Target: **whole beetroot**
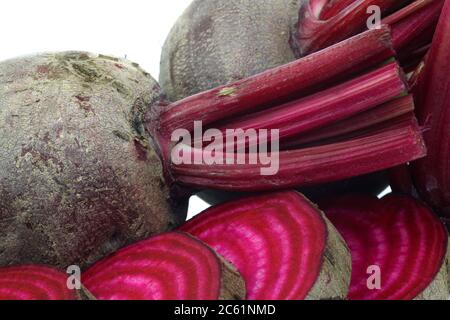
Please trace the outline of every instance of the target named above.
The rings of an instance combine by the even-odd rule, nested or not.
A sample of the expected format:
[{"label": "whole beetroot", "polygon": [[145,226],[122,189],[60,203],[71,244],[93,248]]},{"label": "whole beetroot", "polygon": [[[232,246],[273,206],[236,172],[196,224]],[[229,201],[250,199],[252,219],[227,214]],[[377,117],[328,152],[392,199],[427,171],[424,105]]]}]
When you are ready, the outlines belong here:
[{"label": "whole beetroot", "polygon": [[[254,75],[277,66],[294,61],[298,55],[291,40],[299,20],[299,9],[306,0],[260,0],[256,1],[240,0],[227,1],[217,0],[194,0],[174,25],[163,46],[161,58],[160,84],[169,99],[175,101],[206,90]],[[330,184],[303,188],[299,191],[315,201],[331,194],[343,194],[364,190],[372,194],[378,194],[389,185],[384,171]],[[207,190],[198,196],[212,204],[218,204],[230,199],[242,197],[241,193],[230,193]]]},{"label": "whole beetroot", "polygon": [[231,81],[248,77],[273,67],[287,63],[294,60],[295,56],[289,42],[298,17],[301,0],[260,0],[256,1],[240,0],[227,1],[219,0],[194,0],[178,20],[168,36],[162,51],[160,80],[161,86],[170,99],[175,101],[185,97],[226,83]]},{"label": "whole beetroot", "polygon": [[73,263],[85,267],[103,256],[129,243],[166,230],[177,223],[179,218],[169,213],[169,192],[164,183],[161,163],[143,126],[144,112],[161,99],[159,85],[137,65],[125,60],[79,52],[41,54],[7,61],[0,64],[0,231],[0,265],[42,263],[64,267]]}]

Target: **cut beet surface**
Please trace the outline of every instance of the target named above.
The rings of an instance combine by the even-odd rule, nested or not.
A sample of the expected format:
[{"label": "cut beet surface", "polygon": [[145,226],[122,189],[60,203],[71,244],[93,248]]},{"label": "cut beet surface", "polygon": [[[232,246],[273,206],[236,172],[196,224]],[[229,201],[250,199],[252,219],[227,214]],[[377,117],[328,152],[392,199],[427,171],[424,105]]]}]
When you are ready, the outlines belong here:
[{"label": "cut beet surface", "polygon": [[361,300],[400,300],[423,299],[447,299],[448,295],[447,272],[445,262],[448,239],[448,235],[441,221],[426,207],[412,198],[398,195],[390,195],[380,200],[374,197],[365,195],[348,195],[328,201],[321,206],[326,214],[343,236],[350,248],[353,262],[352,280],[348,299]]},{"label": "cut beet surface", "polygon": [[181,230],[189,233],[202,240],[237,267],[246,282],[248,300],[260,300],[344,299],[348,291],[351,259],[345,244],[336,231],[317,208],[301,195],[295,192],[280,192],[234,201],[209,209],[184,225]]},{"label": "cut beet surface", "polygon": [[0,300],[74,300],[87,299],[91,298],[89,294],[84,289],[79,291],[69,289],[67,285],[68,275],[52,268],[43,266],[31,266],[26,266],[8,267],[0,269]]},{"label": "cut beet surface", "polygon": [[229,299],[242,299],[245,295],[245,286],[241,277],[230,264],[214,253],[212,249],[187,234],[175,232],[165,234],[131,245],[100,261],[85,272],[82,277],[83,284],[100,300],[206,300]]}]

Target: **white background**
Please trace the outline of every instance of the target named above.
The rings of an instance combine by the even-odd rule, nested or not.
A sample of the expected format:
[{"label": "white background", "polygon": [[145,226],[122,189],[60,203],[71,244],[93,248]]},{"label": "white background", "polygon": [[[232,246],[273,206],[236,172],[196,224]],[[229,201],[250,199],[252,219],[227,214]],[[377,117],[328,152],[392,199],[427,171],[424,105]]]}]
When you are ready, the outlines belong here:
[{"label": "white background", "polygon": [[159,62],[161,49],[167,35],[177,18],[189,4],[191,0],[79,0],[74,1],[40,0],[12,0],[14,1],[0,1],[0,60],[31,53],[47,51],[81,50],[124,57],[125,56],[141,65],[157,79],[159,75]]},{"label": "white background", "polygon": [[[159,65],[161,49],[166,37],[176,20],[192,0],[84,0],[69,1],[45,0],[14,0],[14,1],[0,1],[0,61],[19,56],[48,51],[81,50],[127,58],[138,63],[145,69],[152,74],[156,80],[159,76]],[[195,197],[191,201],[189,217],[207,208],[207,204]]]}]

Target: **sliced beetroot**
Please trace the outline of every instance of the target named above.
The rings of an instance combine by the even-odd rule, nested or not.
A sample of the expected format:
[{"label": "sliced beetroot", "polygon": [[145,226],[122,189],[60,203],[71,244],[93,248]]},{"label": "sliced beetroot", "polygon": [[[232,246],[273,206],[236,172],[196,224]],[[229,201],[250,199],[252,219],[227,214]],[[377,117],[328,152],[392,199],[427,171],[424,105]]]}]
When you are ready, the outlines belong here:
[{"label": "sliced beetroot", "polygon": [[30,265],[26,266],[8,267],[0,269],[0,300],[73,300],[90,299],[92,298],[86,290],[71,290],[67,285],[68,275],[62,272],[52,268],[44,266],[36,266]]},{"label": "sliced beetroot", "polygon": [[347,295],[350,273],[350,257],[345,244],[336,231],[317,208],[301,195],[295,192],[282,192],[272,194],[262,195],[227,203],[208,210],[182,226],[181,230],[191,234],[208,244],[238,268],[246,283],[248,300],[259,300],[342,299]]},{"label": "sliced beetroot", "polygon": [[[321,207],[345,239],[351,251],[353,263],[353,271],[349,295],[349,299],[358,300],[400,300],[423,299],[447,299],[448,294],[447,273],[445,262],[448,240],[448,235],[443,225],[437,216],[421,203],[410,197],[397,195],[390,195],[380,200],[374,197],[365,195],[348,195],[327,201]],[[375,275],[373,267],[379,268],[380,288],[369,289],[371,281],[370,276]]]},{"label": "sliced beetroot", "polygon": [[85,272],[82,277],[83,284],[100,300],[206,300],[229,299],[242,299],[245,295],[245,286],[242,279],[236,270],[215,253],[212,249],[187,234],[174,232],[165,234],[131,245],[100,261]]}]

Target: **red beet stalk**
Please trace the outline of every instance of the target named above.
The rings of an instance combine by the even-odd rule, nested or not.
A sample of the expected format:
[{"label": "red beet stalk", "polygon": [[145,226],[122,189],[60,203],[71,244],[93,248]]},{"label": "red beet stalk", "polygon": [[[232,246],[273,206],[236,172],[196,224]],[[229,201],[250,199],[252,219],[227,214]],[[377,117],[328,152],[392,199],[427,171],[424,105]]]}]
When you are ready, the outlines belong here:
[{"label": "red beet stalk", "polygon": [[439,16],[444,0],[417,0],[410,4],[406,1],[379,0],[335,1],[328,1],[310,0],[303,4],[300,11],[298,33],[294,42],[299,53],[303,56],[322,49],[367,29],[367,25],[370,15],[367,11],[370,6],[375,5],[379,7],[384,18],[381,23],[392,27],[394,49],[400,49],[412,42],[426,30],[435,24]]},{"label": "red beet stalk", "polygon": [[[378,30],[371,30],[292,63],[231,84],[201,93],[164,107],[160,115],[150,121],[150,129],[160,146],[171,180],[194,187],[246,191],[269,190],[331,182],[381,170],[423,157],[426,152],[419,129],[413,118],[392,125],[387,121],[375,121],[384,130],[370,131],[362,135],[359,129],[369,129],[364,127],[347,130],[350,138],[336,143],[323,143],[316,147],[294,150],[267,150],[272,161],[270,169],[259,157],[261,150],[236,148],[242,153],[235,155],[235,140],[229,141],[227,130],[233,129],[256,132],[260,129],[278,130],[278,136],[268,136],[268,142],[286,142],[288,138],[338,123],[361,114],[369,128],[374,124],[367,111],[390,120],[405,112],[404,104],[396,105],[389,102],[408,93],[403,74],[395,62],[379,65],[392,51],[388,37],[389,29],[385,27]],[[212,143],[205,152],[203,143],[186,143],[168,142],[174,130],[183,129],[186,135],[191,135],[195,121],[201,121],[205,128],[217,125],[226,140]],[[260,144],[261,135],[244,141],[243,146]],[[187,161],[180,163],[169,158],[173,153],[182,154]],[[205,156],[215,154],[213,163],[205,161]],[[264,111],[255,112],[256,108]]]},{"label": "red beet stalk", "polygon": [[[433,33],[429,34],[426,32],[430,27],[434,32],[434,28],[439,18],[444,2],[443,0],[419,0],[414,2],[410,5],[399,11],[393,16],[387,18],[382,22],[391,25],[392,29],[392,35],[394,47],[400,54],[405,46],[416,43],[416,39],[420,39],[422,34],[426,34],[429,43],[431,43]],[[411,51],[411,47],[407,49]],[[416,46],[418,49],[420,46]]]},{"label": "red beet stalk", "polygon": [[[242,119],[237,118],[224,125],[222,130],[226,139],[225,131],[229,129],[257,130],[264,129],[279,129],[279,138],[283,139],[306,132],[313,129],[324,126],[374,108],[407,92],[406,86],[402,76],[402,72],[396,63],[392,63],[359,77],[313,95],[264,111],[252,114]],[[249,144],[258,142],[250,140]]]},{"label": "red beet stalk", "polygon": [[393,25],[403,20],[409,18],[413,14],[420,12],[425,8],[432,4],[438,4],[442,7],[444,1],[440,0],[416,0],[405,6],[383,19],[382,23],[389,25]]},{"label": "red beet stalk", "polygon": [[[337,1],[310,0],[304,2],[301,7],[299,17],[298,33],[294,40],[300,56],[305,56],[339,42],[367,29],[367,21],[369,17],[367,13],[367,8],[372,5],[379,6],[383,13],[385,13],[399,6],[403,2],[398,0],[365,0],[349,1],[345,0]],[[323,17],[320,15],[325,8]],[[329,9],[325,9],[328,5]]]},{"label": "red beet stalk", "polygon": [[450,47],[450,1],[446,0],[433,41],[416,89],[419,121],[426,129],[424,134],[429,151],[428,157],[422,161],[417,162],[413,167],[413,178],[420,193],[427,201],[431,205],[446,216],[450,216],[450,181],[449,177],[450,171],[450,150],[449,146],[450,134],[450,61],[449,57]]},{"label": "red beet stalk", "polygon": [[229,264],[225,264],[211,249],[199,241],[184,233],[167,233],[129,246],[98,262],[82,275],[82,283],[100,300],[210,300],[243,298],[245,294],[244,284],[239,276]]},{"label": "red beet stalk", "polygon": [[0,300],[78,300],[86,297],[86,294],[76,290],[69,289],[67,284],[68,280],[68,275],[52,268],[43,266],[24,266],[8,267],[0,269]]},{"label": "red beet stalk", "polygon": [[[331,236],[328,232],[327,223],[319,211],[301,195],[295,192],[284,192],[253,197],[224,204],[210,209],[191,220],[180,229],[191,234],[208,244],[238,268],[246,283],[248,300],[299,300],[307,298],[320,277],[328,241]],[[335,274],[330,270],[329,277],[323,284],[323,292],[335,286],[337,278],[342,279],[346,276],[342,269],[340,274]],[[341,260],[334,260],[336,269],[340,267]],[[344,279],[342,288],[346,286]],[[334,259],[331,255],[327,259]]]},{"label": "red beet stalk", "polygon": [[414,184],[409,166],[406,164],[391,169],[388,171],[390,184],[391,188],[394,192],[412,196],[416,198],[420,198]]},{"label": "red beet stalk", "polygon": [[354,74],[384,61],[393,55],[393,51],[388,28],[383,28],[379,30],[372,30],[349,39],[317,53],[296,61],[231,84],[213,89],[187,98],[172,104],[165,109],[158,119],[158,123],[154,124],[159,131],[159,135],[166,138],[175,130],[180,128],[193,131],[193,121],[202,121],[205,126],[214,122],[236,115],[249,112],[259,108],[266,107],[281,100],[289,98],[294,95],[305,96],[315,91],[326,83],[332,82],[350,73]]},{"label": "red beet stalk", "polygon": [[[304,186],[336,181],[351,177],[382,170],[422,157],[426,154],[419,127],[414,119],[407,119],[391,128],[386,128],[381,132],[333,144],[290,151],[283,151],[271,156],[279,158],[279,171],[273,175],[261,175],[261,168],[266,166],[259,164],[250,164],[251,154],[246,154],[245,164],[214,164],[210,165],[182,164],[176,165],[172,164],[171,169],[179,182],[197,187],[207,187],[215,189],[246,191],[281,189],[289,187]],[[234,154],[222,154],[220,158],[235,158]],[[192,150],[194,157],[197,152],[202,153],[202,150]]]},{"label": "red beet stalk", "polygon": [[440,299],[447,299],[448,293],[445,265],[445,258],[447,253],[448,235],[443,224],[428,208],[412,198],[396,195],[391,195],[381,200],[371,196],[361,195],[349,195],[328,201],[320,206],[345,239],[350,249],[352,256],[352,277],[349,295],[349,299],[356,300],[409,300],[417,298]]},{"label": "red beet stalk", "polygon": [[319,144],[323,141],[355,132],[381,124],[411,113],[414,111],[414,103],[412,95],[408,95],[391,101],[377,107],[348,118],[300,135],[290,138],[284,145],[285,148],[293,148],[312,143]]}]

